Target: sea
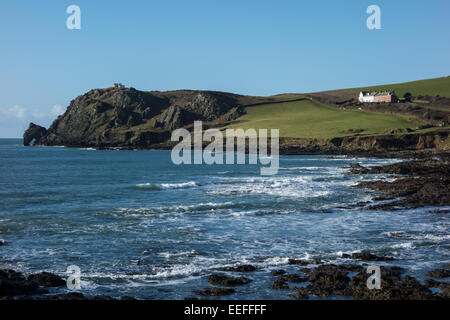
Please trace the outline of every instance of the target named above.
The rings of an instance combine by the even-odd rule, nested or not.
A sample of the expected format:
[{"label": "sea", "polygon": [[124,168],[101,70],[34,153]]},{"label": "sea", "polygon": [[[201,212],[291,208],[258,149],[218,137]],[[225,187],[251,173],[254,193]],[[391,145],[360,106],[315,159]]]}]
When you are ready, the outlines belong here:
[{"label": "sea", "polygon": [[[256,267],[256,271],[243,274],[224,272],[232,276],[245,276],[253,281],[237,288],[234,294],[213,299],[291,299],[292,291],[271,289],[275,277],[270,271],[281,269],[298,274],[301,267],[288,264],[289,259],[319,260],[325,263],[356,263],[341,256],[366,250],[377,255],[394,257],[396,261],[374,262],[375,265],[395,265],[405,268],[406,272],[423,282],[429,270],[440,267],[450,260],[450,219],[448,215],[432,213],[437,209],[450,209],[431,207],[385,211],[370,210],[366,208],[374,204],[377,193],[352,187],[359,182],[381,179],[394,180],[396,176],[382,175],[353,175],[347,173],[349,164],[373,166],[398,162],[402,159],[382,159],[321,155],[281,156],[278,174],[271,176],[260,176],[260,165],[176,165],[171,162],[171,151],[156,150],[122,151],[53,147],[23,147],[21,139],[0,139],[0,238],[6,242],[0,248],[0,268],[9,268],[29,274],[44,271],[53,272],[66,278],[68,267],[75,266],[80,269],[80,292],[88,296],[102,294],[114,297],[130,296],[139,299],[183,299],[199,296],[194,292],[211,286],[206,279],[213,274],[224,274],[221,267],[250,264]],[[50,290],[54,293],[70,292],[68,287]]]}]

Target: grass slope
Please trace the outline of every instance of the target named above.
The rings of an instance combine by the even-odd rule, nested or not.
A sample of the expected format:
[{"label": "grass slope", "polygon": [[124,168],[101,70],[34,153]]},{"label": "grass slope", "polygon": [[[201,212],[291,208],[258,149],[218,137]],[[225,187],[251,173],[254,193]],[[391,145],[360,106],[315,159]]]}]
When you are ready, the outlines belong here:
[{"label": "grass slope", "polygon": [[401,97],[407,92],[409,92],[414,96],[425,95],[434,96],[439,95],[443,97],[450,97],[450,76],[444,77],[431,79],[414,81],[396,84],[373,86],[369,87],[348,89],[346,90],[359,91],[374,91],[391,90],[395,90],[396,94]]},{"label": "grass slope", "polygon": [[367,135],[375,135],[384,134],[389,130],[395,129],[414,128],[423,124],[421,121],[400,115],[392,115],[372,113],[364,111],[354,110],[340,110],[325,106],[315,101],[308,99],[299,101],[261,105],[246,108],[244,115],[225,128],[235,129],[240,128],[245,130],[249,128],[260,129],[280,129],[280,137],[301,138],[329,138],[353,135],[348,129],[365,130],[358,134]]}]

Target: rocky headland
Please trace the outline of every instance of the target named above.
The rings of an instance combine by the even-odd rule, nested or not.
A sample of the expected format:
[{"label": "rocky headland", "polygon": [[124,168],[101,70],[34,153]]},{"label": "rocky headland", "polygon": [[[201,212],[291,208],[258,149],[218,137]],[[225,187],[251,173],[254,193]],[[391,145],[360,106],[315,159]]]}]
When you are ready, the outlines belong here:
[{"label": "rocky headland", "polygon": [[[332,103],[321,95],[284,95],[268,97],[247,96],[223,92],[190,90],[182,90],[161,92],[157,91],[142,91],[131,88],[112,87],[101,89],[94,89],[72,100],[65,113],[57,118],[48,129],[32,123],[23,135],[24,145],[49,146],[84,147],[103,149],[171,149],[175,143],[170,141],[171,133],[174,129],[180,128],[193,129],[193,122],[197,120],[203,121],[203,128],[222,128],[244,114],[246,107],[272,103],[312,99],[326,103],[335,108],[340,108],[336,101]],[[280,142],[280,154],[361,154],[365,155],[407,152],[413,153],[431,150],[450,150],[450,130],[446,128],[435,128],[448,123],[448,111],[425,111],[421,109],[424,113],[428,112],[429,116],[418,117],[427,123],[424,127],[407,130],[395,130],[374,136],[361,134],[350,129],[347,136],[333,138],[313,139],[293,138],[281,137]],[[405,106],[398,104],[389,108],[403,114]],[[450,104],[447,100],[440,98],[436,103]],[[383,112],[384,109],[371,110],[372,106],[367,106],[372,112]],[[427,127],[435,127],[430,132]]]}]

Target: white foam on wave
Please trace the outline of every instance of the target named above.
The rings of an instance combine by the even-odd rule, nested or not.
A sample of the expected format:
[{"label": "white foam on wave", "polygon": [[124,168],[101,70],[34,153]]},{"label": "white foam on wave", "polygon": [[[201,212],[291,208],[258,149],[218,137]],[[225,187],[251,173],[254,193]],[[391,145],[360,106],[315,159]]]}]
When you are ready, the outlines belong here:
[{"label": "white foam on wave", "polygon": [[263,194],[284,197],[291,197],[310,198],[328,196],[334,192],[332,183],[326,182],[315,183],[310,176],[275,176],[273,177],[251,177],[229,178],[223,179],[224,183],[220,183],[220,179],[216,184],[209,185],[206,191],[211,194],[222,195],[245,194]]},{"label": "white foam on wave", "polygon": [[405,243],[401,243],[392,245],[391,247],[396,249],[398,248],[407,249],[411,249],[415,247],[413,243],[411,242],[407,242]]},{"label": "white foam on wave", "polygon": [[194,250],[189,250],[191,251],[175,252],[164,252],[158,253],[158,256],[168,259],[182,257],[192,257],[192,256],[200,254],[198,251]]},{"label": "white foam on wave", "polygon": [[383,232],[382,234],[387,236],[391,238],[420,241],[420,240],[441,241],[450,240],[450,234],[446,234],[438,235],[429,233],[423,234],[409,234],[403,231],[391,231],[387,232]]},{"label": "white foam on wave", "polygon": [[192,181],[188,181],[190,182],[174,183],[164,183],[160,184],[152,183],[146,183],[134,185],[138,188],[147,189],[158,190],[179,189],[190,188],[198,186],[196,182]]},{"label": "white foam on wave", "polygon": [[222,213],[223,210],[228,210],[240,207],[246,203],[240,202],[236,202],[228,201],[226,202],[210,202],[200,203],[189,205],[176,205],[168,206],[152,207],[130,208],[117,208],[116,210],[127,215],[128,216],[132,215],[139,216],[151,215],[155,214],[176,213],[185,213],[206,212],[215,213],[216,211]]},{"label": "white foam on wave", "polygon": [[90,151],[96,151],[97,149],[90,147],[86,147],[88,148],[79,148],[79,150]]}]

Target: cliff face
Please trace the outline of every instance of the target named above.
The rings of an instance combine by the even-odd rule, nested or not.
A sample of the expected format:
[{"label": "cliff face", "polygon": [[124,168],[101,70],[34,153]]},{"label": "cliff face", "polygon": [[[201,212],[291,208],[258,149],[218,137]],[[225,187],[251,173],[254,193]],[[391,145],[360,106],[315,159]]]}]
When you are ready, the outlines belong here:
[{"label": "cliff face", "polygon": [[136,90],[132,88],[108,88],[106,89],[94,89],[72,100],[66,112],[55,120],[48,130],[32,124],[24,134],[24,144],[29,145],[33,140],[35,145],[44,145],[53,146],[58,145],[82,147],[145,147],[168,140],[172,130],[186,126],[192,125],[194,120],[213,121],[224,119],[232,120],[239,115],[239,100],[242,96],[227,93],[206,91],[193,91],[187,90],[163,92],[145,92]]}]

